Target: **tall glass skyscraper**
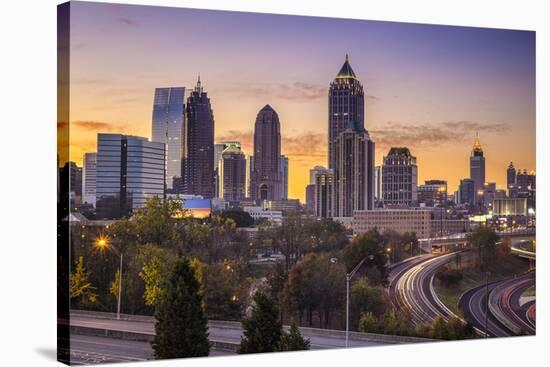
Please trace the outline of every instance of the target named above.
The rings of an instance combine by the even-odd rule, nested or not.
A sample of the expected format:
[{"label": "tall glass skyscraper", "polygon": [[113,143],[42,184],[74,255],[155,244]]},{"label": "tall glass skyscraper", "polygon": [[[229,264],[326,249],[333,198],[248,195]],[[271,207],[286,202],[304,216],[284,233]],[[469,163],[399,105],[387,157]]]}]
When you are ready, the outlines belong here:
[{"label": "tall glass skyscraper", "polygon": [[182,164],[183,190],[184,194],[201,195],[206,199],[215,197],[214,142],[214,121],[213,112],[211,107],[210,100],[204,91],[199,77],[197,84],[187,100],[186,115],[183,131],[183,153]]},{"label": "tall glass skyscraper", "polygon": [[183,129],[185,114],[185,87],[170,87],[168,88],[156,88],[154,97],[152,117],[152,141],[166,144],[166,189],[178,191],[178,188],[173,188],[173,183],[174,177],[181,177],[181,167],[183,147]]},{"label": "tall glass skyscraper", "polygon": [[141,137],[117,134],[98,134],[97,145],[96,184],[96,214],[99,219],[114,219],[126,216],[136,209],[144,206],[147,200],[155,196],[164,198],[165,172],[165,144],[157,142],[151,142],[147,138]]},{"label": "tall glass skyscraper", "polygon": [[82,197],[82,201],[91,205],[96,206],[96,167],[97,153],[85,153],[83,158]]}]

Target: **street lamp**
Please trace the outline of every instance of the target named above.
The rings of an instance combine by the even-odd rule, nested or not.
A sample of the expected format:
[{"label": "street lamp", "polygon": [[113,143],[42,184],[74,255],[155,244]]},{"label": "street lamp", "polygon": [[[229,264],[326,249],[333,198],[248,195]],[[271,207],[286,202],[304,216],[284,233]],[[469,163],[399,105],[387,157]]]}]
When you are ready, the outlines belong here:
[{"label": "street lamp", "polygon": [[[345,347],[348,348],[349,346],[349,319],[350,297],[350,282],[353,277],[359,269],[367,259],[372,260],[374,259],[374,255],[371,254],[362,259],[355,267],[352,271],[346,274],[346,324],[345,343]],[[333,257],[330,260],[331,263],[337,263],[338,259]]]},{"label": "street lamp", "polygon": [[95,247],[100,250],[103,251],[107,249],[111,249],[116,254],[120,256],[119,273],[119,284],[118,288],[117,307],[117,320],[120,320],[121,301],[122,279],[123,254],[123,253],[118,250],[113,244],[109,243],[108,238],[103,236],[96,239]]}]

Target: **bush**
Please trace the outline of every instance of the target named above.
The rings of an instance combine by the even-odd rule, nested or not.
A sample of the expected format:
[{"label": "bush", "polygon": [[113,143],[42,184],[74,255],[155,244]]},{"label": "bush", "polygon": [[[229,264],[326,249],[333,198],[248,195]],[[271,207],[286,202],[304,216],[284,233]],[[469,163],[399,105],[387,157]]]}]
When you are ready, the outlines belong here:
[{"label": "bush", "polygon": [[448,288],[452,286],[456,285],[463,279],[463,275],[461,271],[456,269],[444,269],[436,274],[436,277],[441,283],[444,287]]}]

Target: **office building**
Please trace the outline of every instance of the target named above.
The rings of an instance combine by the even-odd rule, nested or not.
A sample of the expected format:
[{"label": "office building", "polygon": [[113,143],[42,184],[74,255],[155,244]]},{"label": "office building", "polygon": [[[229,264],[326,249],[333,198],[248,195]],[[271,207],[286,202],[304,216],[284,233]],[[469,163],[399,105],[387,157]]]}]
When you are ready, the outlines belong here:
[{"label": "office building", "polygon": [[526,216],[528,212],[527,198],[497,198],[492,201],[492,211],[493,215],[500,216]]},{"label": "office building", "polygon": [[[183,133],[185,114],[185,87],[169,87],[167,88],[156,88],[153,101],[152,124],[152,141],[166,144],[166,188],[170,193],[174,188],[174,178],[181,177],[183,146]],[[174,191],[179,192],[182,187],[177,187]]]},{"label": "office building", "polygon": [[334,175],[331,169],[326,169],[322,172],[318,172],[315,176],[314,207],[316,216],[320,218],[333,218],[334,201]]},{"label": "office building", "polygon": [[418,238],[429,238],[431,234],[431,210],[391,209],[376,209],[374,210],[362,210],[354,211],[352,225],[354,234],[359,234],[364,233],[376,228],[382,233],[386,231],[394,231],[401,234],[407,233],[415,233]]},{"label": "office building", "polygon": [[242,151],[238,147],[233,145],[226,148],[222,153],[218,162],[219,192],[218,197],[228,201],[239,201],[245,199],[246,171],[246,159]]},{"label": "office building", "polygon": [[477,204],[481,198],[479,194],[482,189],[485,182],[485,159],[483,151],[479,140],[477,136],[476,137],[473,149],[471,153],[470,162],[470,178],[474,183],[474,191],[476,194],[474,199]]},{"label": "office building", "polygon": [[510,189],[514,188],[516,185],[516,170],[512,162],[511,161],[507,169],[507,188]]},{"label": "office building", "polygon": [[424,185],[418,186],[418,201],[419,205],[423,205],[428,207],[441,206],[445,206],[447,201],[447,182],[443,180],[427,180]]},{"label": "office building", "polygon": [[288,181],[289,175],[288,177],[289,169],[289,160],[287,156],[281,154],[280,159],[279,172],[279,176],[281,180],[282,192],[282,199],[287,201],[288,197]]},{"label": "office building", "polygon": [[144,206],[147,200],[155,196],[164,199],[165,175],[165,143],[151,142],[147,138],[117,134],[98,134],[97,143],[96,178],[96,214],[99,219],[115,219],[128,216],[136,209]]},{"label": "office building", "polygon": [[316,185],[314,184],[308,184],[305,189],[305,209],[312,212],[315,210],[315,193]]},{"label": "office building", "polygon": [[382,172],[382,193],[383,203],[385,207],[406,207],[416,205],[418,201],[417,180],[418,170],[415,157],[413,157],[409,149],[405,147],[391,147],[387,155],[383,157]]},{"label": "office building", "polygon": [[274,109],[268,104],[261,109],[258,114],[255,122],[254,135],[254,160],[252,170],[250,198],[258,200],[281,200],[283,193],[280,167],[281,145],[280,123],[278,115]]},{"label": "office building", "polygon": [[[220,187],[219,183],[220,179],[218,168],[220,159],[222,154],[224,150],[231,146],[235,147],[239,150],[241,150],[241,146],[240,142],[236,141],[227,141],[223,142],[216,142],[214,145],[214,168],[215,172],[214,177],[215,195],[220,195]],[[245,192],[246,195],[246,189]]]},{"label": "office building", "polygon": [[459,204],[466,204],[470,206],[474,206],[476,199],[476,194],[474,181],[471,179],[463,179],[460,181],[459,192]]},{"label": "office building", "polygon": [[214,177],[214,119],[210,101],[207,95],[204,91],[199,77],[197,84],[187,99],[186,116],[184,123],[184,139],[182,164],[183,190],[185,194],[201,195],[206,199],[213,198],[215,186]]},{"label": "office building", "polygon": [[85,153],[83,158],[82,179],[82,202],[90,204],[96,207],[96,169],[97,153]]}]

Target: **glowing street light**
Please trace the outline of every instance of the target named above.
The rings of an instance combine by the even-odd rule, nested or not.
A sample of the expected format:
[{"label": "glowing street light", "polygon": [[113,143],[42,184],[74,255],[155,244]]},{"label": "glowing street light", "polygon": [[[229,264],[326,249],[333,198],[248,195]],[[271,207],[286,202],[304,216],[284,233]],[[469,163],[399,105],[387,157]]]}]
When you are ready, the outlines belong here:
[{"label": "glowing street light", "polygon": [[119,282],[117,302],[117,320],[120,320],[121,303],[122,285],[122,276],[123,256],[122,252],[118,251],[118,250],[114,245],[110,243],[108,237],[102,236],[97,239],[95,243],[95,247],[101,251],[105,251],[106,249],[110,249],[118,255],[120,256],[119,275]]}]

